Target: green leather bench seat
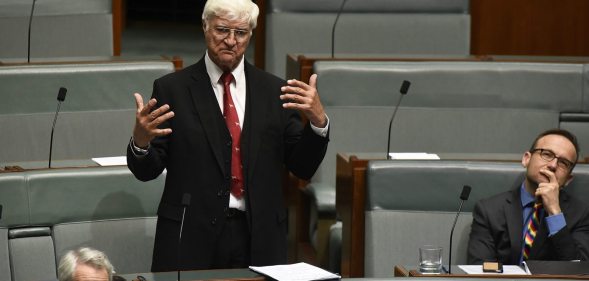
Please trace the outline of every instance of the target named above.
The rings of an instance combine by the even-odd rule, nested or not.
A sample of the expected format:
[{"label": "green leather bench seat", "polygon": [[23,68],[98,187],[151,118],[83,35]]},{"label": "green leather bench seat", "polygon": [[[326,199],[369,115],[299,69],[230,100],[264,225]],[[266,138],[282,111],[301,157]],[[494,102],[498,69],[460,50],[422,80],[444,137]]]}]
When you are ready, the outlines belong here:
[{"label": "green leather bench seat", "polygon": [[[321,217],[335,218],[335,202],[336,156],[337,152],[358,153],[382,153],[382,160],[386,155],[389,122],[400,94],[399,89],[403,80],[410,80],[412,84],[408,94],[404,97],[393,124],[390,144],[391,152],[470,153],[523,153],[538,134],[546,129],[558,127],[570,129],[579,136],[582,155],[589,150],[589,84],[588,65],[581,63],[502,62],[418,61],[412,62],[390,61],[316,61],[313,71],[318,74],[318,88],[325,110],[331,121],[329,146],[325,158],[308,187],[316,216]],[[312,216],[311,225],[316,220]]]},{"label": "green leather bench seat", "polygon": [[151,182],[139,182],[125,166],[109,167],[71,168],[32,170],[22,172],[0,173],[0,204],[4,205],[0,228],[0,276],[8,276],[7,280],[44,280],[56,278],[56,262],[69,250],[83,246],[89,246],[104,251],[115,265],[117,272],[123,274],[128,273],[149,272],[155,232],[157,206],[163,190],[165,174]]},{"label": "green leather bench seat", "polygon": [[[44,0],[36,2],[31,27],[31,40],[30,47],[31,60],[61,57],[101,57],[113,55],[113,33],[112,0],[88,0],[84,1],[72,0]],[[23,62],[27,61],[29,19],[31,12],[32,0],[0,0],[0,52],[0,62],[5,60]]]},{"label": "green leather bench seat", "polygon": [[[377,56],[386,56],[387,54],[466,55],[470,54],[470,24],[469,1],[465,0],[423,1],[391,0],[356,0],[347,2],[339,19],[335,33],[335,56],[343,54],[356,54]],[[325,0],[321,1],[307,0],[267,0],[268,6],[266,18],[266,36],[265,69],[280,77],[285,77],[286,55],[296,53],[331,55],[332,37],[332,28],[341,5],[341,0]],[[305,37],[309,40],[298,40]]]},{"label": "green leather bench seat", "polygon": [[60,87],[66,87],[68,91],[57,121],[54,135],[53,160],[76,159],[88,159],[94,157],[119,156],[125,154],[125,147],[131,136],[136,108],[133,93],[141,93],[147,99],[151,93],[153,81],[157,78],[174,71],[172,62],[160,60],[145,61],[116,61],[110,62],[0,66],[0,93],[5,101],[0,104],[0,127],[11,133],[0,134],[0,146],[4,147],[0,153],[0,164],[5,163],[47,160],[49,155],[50,135],[55,112],[57,107],[57,94]]}]

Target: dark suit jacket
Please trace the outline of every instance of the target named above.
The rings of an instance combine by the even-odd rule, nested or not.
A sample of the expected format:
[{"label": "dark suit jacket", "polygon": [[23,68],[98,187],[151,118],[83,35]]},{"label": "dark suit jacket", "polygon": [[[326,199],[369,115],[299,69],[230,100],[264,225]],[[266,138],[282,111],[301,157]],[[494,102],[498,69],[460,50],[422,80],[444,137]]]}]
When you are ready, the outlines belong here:
[{"label": "dark suit jacket", "polygon": [[[505,264],[515,265],[519,264],[522,248],[523,225],[522,210],[520,195],[520,184],[511,190],[477,202],[473,214],[473,219],[468,248],[468,264],[481,264],[485,261],[499,261]],[[543,220],[532,247],[529,260],[589,260],[589,210],[588,205],[568,195],[565,187],[560,193],[560,205],[566,221],[566,227],[551,237],[548,237],[548,230],[545,220]]]},{"label": "dark suit jacket", "polygon": [[[157,99],[158,105],[169,104],[175,116],[160,127],[171,127],[173,131],[169,136],[157,138],[152,141],[148,155],[143,158],[135,158],[129,146],[127,153],[128,166],[137,178],[143,181],[154,179],[166,168],[167,172],[165,187],[158,209],[158,218],[152,266],[152,271],[171,271],[177,269],[177,247],[182,211],[181,201],[184,193],[191,193],[191,203],[187,210],[182,236],[181,255],[181,269],[210,269],[216,243],[225,243],[217,238],[225,222],[225,211],[228,206],[230,182],[231,139],[208,76],[203,58],[199,62],[180,71],[157,79],[154,83],[153,97]],[[317,135],[301,121],[300,115],[295,111],[283,109],[280,98],[280,87],[286,85],[285,81],[260,70],[245,61],[245,70],[247,90],[245,116],[241,139],[248,222],[251,234],[251,264],[257,266],[286,263],[287,218],[282,187],[285,166],[298,177],[305,179],[312,177],[326,152],[328,139]]]}]

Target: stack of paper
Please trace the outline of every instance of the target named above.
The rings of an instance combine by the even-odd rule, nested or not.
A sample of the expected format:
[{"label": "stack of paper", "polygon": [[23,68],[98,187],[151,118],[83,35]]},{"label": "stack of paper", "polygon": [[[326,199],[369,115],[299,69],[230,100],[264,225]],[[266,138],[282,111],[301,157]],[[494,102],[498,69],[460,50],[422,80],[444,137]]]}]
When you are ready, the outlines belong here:
[{"label": "stack of paper", "polygon": [[261,267],[249,266],[250,269],[261,274],[280,281],[296,281],[319,280],[331,280],[340,279],[340,276],[306,263],[302,262],[300,263],[284,265],[266,266]]}]

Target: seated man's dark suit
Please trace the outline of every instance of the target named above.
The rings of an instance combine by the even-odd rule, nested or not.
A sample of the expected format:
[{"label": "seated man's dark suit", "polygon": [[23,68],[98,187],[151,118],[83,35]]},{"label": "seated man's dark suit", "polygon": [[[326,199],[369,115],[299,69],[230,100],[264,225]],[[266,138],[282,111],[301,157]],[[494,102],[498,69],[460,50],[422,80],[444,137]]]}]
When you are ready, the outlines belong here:
[{"label": "seated man's dark suit", "polygon": [[[477,202],[473,214],[473,219],[468,248],[468,264],[481,264],[485,261],[498,261],[504,264],[518,265],[522,252],[523,223],[520,193],[520,185],[511,190]],[[566,193],[566,187],[560,190],[559,199],[560,205],[566,221],[566,227],[562,229],[551,237],[548,237],[548,228],[543,218],[530,253],[529,260],[589,260],[589,204],[582,202]]]}]

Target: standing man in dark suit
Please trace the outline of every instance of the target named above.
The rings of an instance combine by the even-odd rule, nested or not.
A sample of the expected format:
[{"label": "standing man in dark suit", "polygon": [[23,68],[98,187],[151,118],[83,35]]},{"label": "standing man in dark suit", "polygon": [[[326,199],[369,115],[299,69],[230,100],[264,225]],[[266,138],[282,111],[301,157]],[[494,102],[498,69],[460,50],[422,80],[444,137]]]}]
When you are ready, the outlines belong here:
[{"label": "standing man in dark suit", "polygon": [[[328,140],[328,120],[320,101],[316,88],[316,74],[311,77],[309,84],[295,80],[286,81],[255,68],[243,58],[256,24],[259,8],[250,0],[208,0],[204,8],[202,22],[208,51],[199,62],[175,73],[156,79],[151,99],[145,105],[139,94],[135,94],[137,105],[136,123],[127,152],[128,166],[137,178],[143,181],[154,179],[167,168],[165,188],[158,209],[158,218],[152,266],[152,271],[162,271],[241,267],[286,263],[287,217],[282,189],[284,167],[300,178],[309,179],[315,172],[326,152]],[[182,234],[181,255],[178,260],[178,240],[185,194],[190,194],[191,201],[187,209]],[[307,119],[306,124],[302,122],[299,112]]]},{"label": "standing man in dark suit", "polygon": [[[568,195],[565,187],[573,178],[572,171],[578,159],[579,152],[576,136],[565,130],[553,129],[544,132],[537,137],[530,149],[523,155],[522,164],[526,169],[524,181],[511,190],[477,202],[473,214],[473,219],[468,248],[468,264],[481,264],[485,261],[498,261],[506,264],[519,265],[525,260],[589,260],[589,209],[588,204]],[[536,203],[542,203],[537,205],[538,212],[533,211]],[[534,213],[537,219],[534,224]]]}]

